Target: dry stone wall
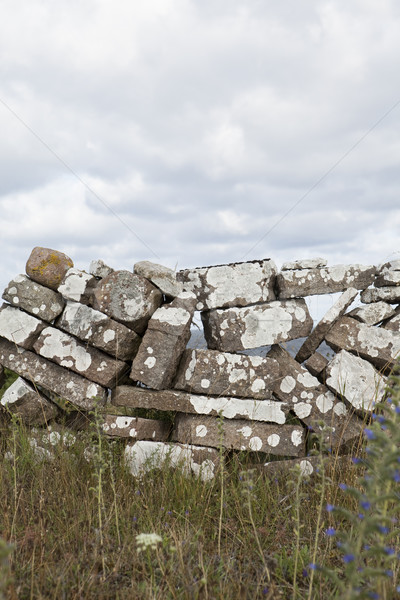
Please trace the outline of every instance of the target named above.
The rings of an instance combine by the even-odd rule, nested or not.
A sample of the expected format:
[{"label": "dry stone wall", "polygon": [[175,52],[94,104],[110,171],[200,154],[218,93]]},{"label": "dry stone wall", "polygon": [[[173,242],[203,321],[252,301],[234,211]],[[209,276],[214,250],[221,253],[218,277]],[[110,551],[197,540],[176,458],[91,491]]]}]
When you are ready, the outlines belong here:
[{"label": "dry stone wall", "polygon": [[[223,450],[266,454],[265,469],[272,468],[268,458],[274,455],[302,463],[306,470],[314,469],[307,455],[307,439],[311,431],[320,432],[331,449],[344,454],[362,438],[363,426],[377,402],[384,402],[386,377],[400,354],[400,261],[391,261],[379,267],[360,265],[338,265],[329,267],[323,258],[285,263],[280,273],[271,259],[174,271],[146,261],[135,264],[132,271],[111,269],[100,260],[93,261],[87,273],[74,267],[73,260],[59,251],[35,247],[26,264],[26,275],[17,275],[7,286],[2,296],[6,303],[0,308],[0,385],[4,383],[4,366],[20,375],[1,397],[2,410],[15,415],[31,426],[54,427],[67,409],[75,409],[90,420],[95,409],[105,436],[121,439],[126,445],[125,458],[133,474],[139,476],[152,457],[153,466],[182,464],[183,468],[207,480],[212,478]],[[315,327],[305,300],[306,296],[342,292],[339,298]],[[208,349],[188,349],[194,312],[200,311]],[[305,337],[294,359],[281,344]],[[317,351],[323,340],[333,349],[330,360]],[[249,355],[248,350],[271,346],[266,356]],[[145,418],[134,413],[139,409],[152,412],[159,418]],[[363,306],[351,309],[359,294]],[[160,417],[168,412],[169,421]]]}]

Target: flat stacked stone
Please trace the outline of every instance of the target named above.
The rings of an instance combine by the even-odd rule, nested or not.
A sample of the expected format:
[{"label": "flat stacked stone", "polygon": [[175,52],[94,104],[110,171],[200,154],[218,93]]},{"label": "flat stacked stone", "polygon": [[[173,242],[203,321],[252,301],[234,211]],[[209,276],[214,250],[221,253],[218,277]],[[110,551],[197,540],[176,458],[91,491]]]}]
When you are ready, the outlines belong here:
[{"label": "flat stacked stone", "polygon": [[67,271],[74,266],[73,262],[68,256],[61,252],[43,247],[35,247],[32,251],[30,256],[26,264],[26,273],[32,280],[56,291],[63,279]]},{"label": "flat stacked stone", "polygon": [[42,394],[20,376],[4,393],[0,401],[2,406],[6,407],[8,411],[19,418],[28,425],[40,425],[48,422],[56,416],[58,412],[58,408],[52,403]]},{"label": "flat stacked stone", "polygon": [[226,307],[245,306],[250,304],[275,300],[274,288],[277,270],[275,263],[270,259],[261,260],[182,270],[177,273],[177,279],[183,283],[184,289],[195,294],[198,302],[196,308],[200,311]]},{"label": "flat stacked stone", "polygon": [[77,407],[89,410],[106,402],[107,391],[97,384],[86,379],[29,351],[18,348],[12,343],[0,337],[0,363],[34,384],[40,385],[47,390],[53,392],[61,398],[70,402]]},{"label": "flat stacked stone", "polygon": [[3,304],[0,310],[0,336],[13,343],[15,348],[19,346],[26,349],[32,349],[34,344],[41,332],[47,325],[42,321],[13,306]]},{"label": "flat stacked stone", "polygon": [[41,333],[34,345],[34,349],[39,355],[52,361],[61,366],[69,369],[104,387],[113,388],[122,376],[128,369],[128,365],[124,362],[113,358],[98,350],[78,341],[73,337],[53,327],[46,327]]},{"label": "flat stacked stone", "polygon": [[304,431],[302,427],[293,425],[277,425],[243,420],[222,420],[218,418],[198,416],[183,414],[178,414],[175,420],[172,437],[174,441],[217,448],[222,447],[228,449],[258,451],[269,454],[292,456],[299,456],[304,455],[305,448],[304,443]]},{"label": "flat stacked stone", "polygon": [[286,403],[274,400],[268,400],[256,401],[249,399],[226,397],[214,397],[192,394],[171,390],[152,390],[131,386],[118,386],[113,390],[112,399],[113,406],[121,407],[142,408],[202,415],[219,416],[229,419],[244,419],[281,424],[285,423],[289,407]]},{"label": "flat stacked stone", "polygon": [[58,291],[65,299],[86,304],[91,304],[94,290],[98,283],[98,280],[92,275],[76,268],[71,268],[66,273],[61,283],[58,287]]},{"label": "flat stacked stone", "polygon": [[208,348],[226,352],[234,352],[268,345],[308,336],[312,329],[313,322],[304,299],[275,301],[247,307],[210,310],[201,314]]},{"label": "flat stacked stone", "polygon": [[174,383],[174,388],[197,394],[224,395],[243,398],[248,397],[262,400],[272,397],[272,391],[279,376],[279,365],[275,360],[256,356],[246,356],[221,352],[213,350],[191,350],[187,349],[183,354]]},{"label": "flat stacked stone", "polygon": [[389,304],[380,300],[379,302],[372,303],[365,306],[358,307],[353,310],[346,315],[368,325],[375,325],[392,316],[395,314],[395,309]]},{"label": "flat stacked stone", "polygon": [[400,313],[399,308],[398,306],[395,312],[396,314],[382,325],[383,328],[386,329],[396,332],[400,332]]},{"label": "flat stacked stone", "polygon": [[25,275],[19,275],[10,281],[3,294],[2,298],[14,306],[22,309],[38,318],[48,322],[51,322],[60,315],[65,305],[61,295],[53,290],[37,283],[31,280]]},{"label": "flat stacked stone", "polygon": [[395,260],[383,264],[379,268],[377,272],[377,276],[374,283],[375,287],[396,286],[400,286],[400,260]]},{"label": "flat stacked stone", "polygon": [[326,384],[334,393],[339,395],[343,398],[362,416],[366,413],[371,413],[374,409],[375,405],[383,400],[387,381],[369,362],[342,349],[329,363],[326,368]]},{"label": "flat stacked stone", "polygon": [[301,363],[308,359],[317,349],[324,339],[326,334],[333,325],[345,312],[352,303],[358,294],[358,291],[354,288],[350,288],[343,292],[338,299],[319,322],[299,349],[296,356],[296,360]]},{"label": "flat stacked stone", "polygon": [[196,297],[191,292],[183,292],[170,303],[162,306],[155,311],[149,321],[148,326],[137,354],[133,361],[130,376],[134,381],[138,381],[154,389],[161,389],[171,387],[174,378],[183,352],[191,336],[190,329],[196,302]]},{"label": "flat stacked stone", "polygon": [[371,327],[367,325],[349,317],[343,316],[335,324],[331,329],[326,336],[326,342],[331,348],[337,352],[343,349],[356,354],[370,362],[379,369],[392,367],[400,355],[400,333],[377,327]]},{"label": "flat stacked stone", "polygon": [[342,292],[351,287],[359,290],[363,290],[373,283],[377,269],[373,266],[356,265],[338,265],[330,267],[307,269],[296,269],[281,271],[277,276],[277,286],[279,291],[278,298],[281,299],[298,298],[313,295]]},{"label": "flat stacked stone", "polygon": [[147,261],[141,261],[134,264],[134,273],[142,276],[149,280],[153,284],[162,291],[163,294],[169,298],[175,298],[183,292],[183,286],[182,282],[177,280],[177,275],[175,271],[164,266]]},{"label": "flat stacked stone", "polygon": [[305,363],[305,366],[310,373],[317,378],[319,378],[323,374],[324,370],[329,362],[327,358],[318,352],[314,352],[310,357]]},{"label": "flat stacked stone", "polygon": [[120,270],[112,273],[99,281],[93,295],[93,308],[108,315],[111,318],[125,325],[139,334],[143,334],[147,326],[148,321],[157,308],[161,305],[162,299],[162,294],[160,290],[143,277],[128,271]]},{"label": "flat stacked stone", "polygon": [[390,286],[375,288],[376,287],[365,289],[360,295],[361,302],[366,304],[375,303],[381,301],[391,304],[396,304],[400,303],[400,286],[394,286]]},{"label": "flat stacked stone", "polygon": [[112,319],[103,313],[85,305],[79,303],[68,301],[62,314],[56,322],[56,326],[66,332],[120,360],[128,360],[134,357],[138,349],[142,339],[133,331],[124,325]]},{"label": "flat stacked stone", "polygon": [[[318,456],[308,456],[303,458],[268,462],[261,467],[264,472],[271,476],[277,477],[282,475],[286,477],[293,467],[298,466],[301,475],[305,477],[314,475],[321,472],[321,458]],[[324,469],[343,470],[347,477],[350,469],[356,470],[356,466],[352,461],[352,457],[344,455],[345,456],[334,456],[327,458],[325,456]]]},{"label": "flat stacked stone", "polygon": [[112,273],[115,270],[105,264],[103,260],[99,259],[91,261],[89,268],[89,273],[97,278],[101,279],[106,277]]},{"label": "flat stacked stone", "polygon": [[289,262],[285,262],[282,266],[281,270],[284,271],[288,270],[311,269],[318,268],[322,268],[327,266],[327,260],[319,257],[318,258],[297,260]]},{"label": "flat stacked stone", "polygon": [[107,436],[123,438],[133,438],[139,440],[149,440],[165,442],[169,437],[170,426],[167,422],[159,420],[127,416],[105,415],[104,420],[100,424],[102,430]]}]

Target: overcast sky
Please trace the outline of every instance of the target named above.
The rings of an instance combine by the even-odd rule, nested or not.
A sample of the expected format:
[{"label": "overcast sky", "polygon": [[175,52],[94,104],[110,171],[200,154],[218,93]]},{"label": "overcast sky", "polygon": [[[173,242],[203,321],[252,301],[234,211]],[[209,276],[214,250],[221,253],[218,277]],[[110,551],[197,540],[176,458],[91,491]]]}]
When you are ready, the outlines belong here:
[{"label": "overcast sky", "polygon": [[15,275],[23,271],[32,247],[45,246],[66,252],[79,268],[87,269],[92,259],[101,258],[114,268],[131,268],[135,261],[150,260],[176,268],[272,257],[280,267],[283,261],[322,255],[330,264],[351,263],[377,264],[400,256],[400,105],[399,61],[400,55],[400,3],[396,0],[84,0],[0,0],[0,213],[1,289]]}]

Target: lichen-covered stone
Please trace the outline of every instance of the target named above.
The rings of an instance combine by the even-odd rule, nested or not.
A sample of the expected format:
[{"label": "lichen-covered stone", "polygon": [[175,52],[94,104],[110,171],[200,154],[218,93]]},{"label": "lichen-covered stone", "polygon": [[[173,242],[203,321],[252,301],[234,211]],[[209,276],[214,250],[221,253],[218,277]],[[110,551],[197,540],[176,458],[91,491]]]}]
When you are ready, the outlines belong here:
[{"label": "lichen-covered stone", "polygon": [[220,463],[220,456],[217,450],[210,448],[201,447],[184,444],[169,444],[160,442],[146,441],[139,441],[132,445],[127,445],[125,449],[125,461],[128,468],[133,476],[138,477],[153,469],[160,469],[166,466],[181,469],[184,474],[189,475],[193,474],[205,482],[212,480]]},{"label": "lichen-covered stone", "polygon": [[396,332],[400,332],[400,313],[399,308],[398,306],[395,312],[396,314],[382,325],[383,328],[386,329]]},{"label": "lichen-covered stone", "polygon": [[275,360],[256,356],[247,356],[227,353],[211,350],[194,350],[188,349],[184,351],[174,383],[174,388],[198,394],[223,395],[242,398],[247,397],[258,399],[271,398],[274,386],[279,377],[279,365]]},{"label": "lichen-covered stone", "polygon": [[400,333],[377,327],[371,327],[367,325],[349,317],[343,316],[333,326],[326,336],[326,343],[336,351],[343,349],[356,354],[370,362],[379,369],[384,368],[390,368],[400,356]]},{"label": "lichen-covered stone", "polygon": [[22,376],[27,380],[39,385],[71,403],[77,407],[89,410],[106,402],[106,390],[97,384],[86,379],[29,351],[18,348],[12,343],[0,337],[0,363]]},{"label": "lichen-covered stone", "polygon": [[89,268],[89,273],[96,277],[101,279],[106,277],[111,274],[114,270],[114,269],[105,264],[103,260],[100,259],[91,261]]},{"label": "lichen-covered stone", "polygon": [[279,292],[278,298],[282,299],[303,297],[311,295],[326,294],[338,292],[342,292],[351,287],[359,290],[363,290],[373,283],[376,270],[375,266],[367,266],[356,264],[354,265],[339,265],[328,267],[311,269],[289,270],[280,272],[277,277],[277,284]]},{"label": "lichen-covered stone", "polygon": [[170,425],[165,421],[128,416],[105,415],[104,420],[100,420],[100,426],[103,432],[108,436],[113,437],[128,438],[140,440],[167,441],[170,429]]},{"label": "lichen-covered stone", "polygon": [[79,303],[68,301],[62,314],[56,322],[57,327],[69,333],[114,357],[121,360],[128,360],[134,357],[138,349],[142,339],[132,330],[120,323],[112,319],[103,313],[85,305]]},{"label": "lichen-covered stone", "polygon": [[177,272],[177,279],[183,283],[185,290],[193,292],[198,297],[197,310],[208,310],[218,308],[238,306],[246,306],[250,304],[275,300],[274,288],[277,269],[275,263],[270,259],[213,266],[185,270]]},{"label": "lichen-covered stone", "polygon": [[172,298],[177,297],[183,290],[183,286],[182,282],[177,280],[176,272],[164,266],[147,261],[136,262],[134,266],[134,273],[143,276],[160,289],[165,296]]},{"label": "lichen-covered stone", "polygon": [[[260,467],[265,473],[272,477],[283,476],[286,478],[294,467],[298,466],[301,475],[305,477],[314,475],[321,472],[321,460],[320,456],[309,456],[296,459],[274,461],[266,463]],[[333,478],[333,471],[342,470],[344,475],[348,478],[349,469],[355,470],[356,468],[351,456],[335,456],[329,457],[324,457],[324,468],[329,476]],[[341,478],[336,477],[333,479],[341,481]]]},{"label": "lichen-covered stone", "polygon": [[384,264],[379,267],[376,278],[374,284],[376,287],[393,286],[400,286],[400,260],[396,260]]},{"label": "lichen-covered stone", "polygon": [[201,314],[208,348],[228,352],[235,352],[308,336],[311,331],[313,323],[304,299],[277,301],[242,308],[216,309]]},{"label": "lichen-covered stone", "polygon": [[35,351],[40,355],[87,378],[104,387],[111,388],[118,382],[124,373],[128,370],[128,366],[125,362],[114,359],[102,352],[85,344],[80,342],[73,337],[53,327],[47,327],[41,333],[34,345]]},{"label": "lichen-covered stone", "polygon": [[309,269],[320,268],[324,268],[327,264],[327,260],[322,258],[317,257],[319,258],[298,260],[284,263],[281,269],[282,271],[289,270]]},{"label": "lichen-covered stone", "polygon": [[37,339],[41,331],[45,328],[47,324],[38,319],[15,307],[3,304],[0,310],[0,336],[17,345],[27,349],[32,349],[33,345]]},{"label": "lichen-covered stone", "polygon": [[25,275],[19,275],[10,281],[3,294],[2,298],[14,306],[22,309],[38,318],[48,322],[53,321],[63,310],[65,303],[60,294],[49,288],[39,284],[31,280]]},{"label": "lichen-covered stone", "polygon": [[215,397],[191,394],[172,390],[163,390],[157,391],[131,386],[118,386],[113,390],[112,399],[113,405],[124,407],[151,409],[212,416],[221,416],[227,419],[247,419],[257,421],[284,424],[290,407],[286,403],[274,400],[257,400],[227,397]]},{"label": "lichen-covered stone", "polygon": [[379,302],[372,303],[365,306],[358,307],[353,310],[346,315],[369,325],[373,325],[377,324],[386,319],[389,318],[395,314],[395,309],[389,304],[380,300]]},{"label": "lichen-covered stone", "polygon": [[385,287],[381,287],[377,288],[375,287],[366,289],[361,293],[360,298],[362,303],[368,304],[377,302],[382,301],[386,302],[390,304],[396,304],[400,303],[400,286],[389,286]]},{"label": "lichen-covered stone", "polygon": [[35,247],[32,251],[30,256],[26,264],[26,273],[31,279],[39,283],[56,291],[68,270],[74,266],[73,262],[68,256],[61,252],[43,247]]},{"label": "lichen-covered stone", "polygon": [[178,414],[175,420],[172,437],[174,441],[218,448],[258,451],[263,453],[288,456],[299,456],[304,455],[305,449],[303,428],[295,425],[276,425],[251,421],[233,420],[222,420],[218,418]]},{"label": "lichen-covered stone", "polygon": [[94,292],[93,303],[93,307],[97,310],[106,314],[113,319],[124,324],[139,334],[143,334],[146,328],[149,319],[162,302],[162,294],[160,290],[143,277],[128,271],[120,270],[122,271],[115,271],[110,275],[100,281]]},{"label": "lichen-covered stone", "polygon": [[345,350],[342,350],[330,361],[326,369],[326,384],[334,393],[339,395],[352,405],[356,411],[362,415],[364,412],[371,413],[377,403],[381,402],[384,396],[386,384],[386,379],[368,362],[357,356],[351,354]]},{"label": "lichen-covered stone", "polygon": [[58,288],[58,290],[66,300],[69,300],[86,304],[91,304],[93,292],[99,281],[94,276],[79,269],[71,268],[67,272]]},{"label": "lichen-covered stone", "polygon": [[305,366],[310,373],[317,378],[319,378],[323,372],[329,362],[327,358],[318,352],[314,352],[310,357],[305,363]]},{"label": "lichen-covered stone", "polygon": [[56,416],[58,412],[58,408],[36,389],[20,376],[4,393],[0,402],[5,407],[14,415],[20,418],[25,423],[29,425],[40,425],[46,423]]}]

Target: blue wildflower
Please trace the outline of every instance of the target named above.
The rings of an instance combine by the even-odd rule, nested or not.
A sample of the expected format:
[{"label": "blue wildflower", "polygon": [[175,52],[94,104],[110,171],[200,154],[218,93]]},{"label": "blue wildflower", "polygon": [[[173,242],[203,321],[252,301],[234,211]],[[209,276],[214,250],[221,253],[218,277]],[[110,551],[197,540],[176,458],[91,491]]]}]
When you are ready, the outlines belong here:
[{"label": "blue wildflower", "polygon": [[318,569],[318,565],[315,563],[310,563],[308,566],[310,570],[316,570]]},{"label": "blue wildflower", "polygon": [[385,534],[389,533],[389,528],[386,526],[379,525],[378,528],[381,533]]},{"label": "blue wildflower", "polygon": [[371,503],[368,501],[361,501],[360,503],[362,508],[365,510],[367,510],[371,508]]},{"label": "blue wildflower", "polygon": [[326,507],[327,512],[333,512],[335,508],[334,505],[330,504],[327,504]]},{"label": "blue wildflower", "polygon": [[325,530],[325,533],[329,536],[333,536],[337,533],[336,532],[335,528],[331,527],[329,527],[329,528]]},{"label": "blue wildflower", "polygon": [[364,432],[368,440],[372,440],[376,439],[375,433],[370,429],[365,427]]},{"label": "blue wildflower", "polygon": [[339,486],[339,488],[343,490],[344,491],[346,491],[348,487],[346,484],[342,483],[340,483]]},{"label": "blue wildflower", "polygon": [[354,554],[348,553],[350,554],[345,554],[343,557],[343,561],[347,564],[352,562],[356,559],[355,558]]}]

